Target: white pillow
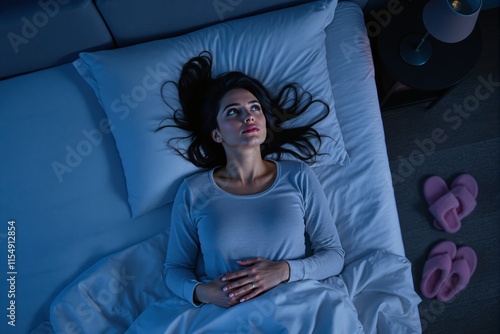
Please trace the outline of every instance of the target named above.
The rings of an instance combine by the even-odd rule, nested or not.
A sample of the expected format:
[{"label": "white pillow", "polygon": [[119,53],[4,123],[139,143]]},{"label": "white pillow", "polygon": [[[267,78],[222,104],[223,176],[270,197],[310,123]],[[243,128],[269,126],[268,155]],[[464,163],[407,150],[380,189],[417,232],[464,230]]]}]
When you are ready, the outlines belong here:
[{"label": "white pillow", "polygon": [[[172,111],[164,102],[161,95],[161,85],[170,80],[177,82],[183,65],[191,58],[206,50],[212,52],[214,64],[214,75],[224,72],[238,70],[261,81],[272,92],[276,92],[287,83],[296,82],[300,84],[315,97],[327,102],[331,109],[330,115],[315,126],[319,133],[330,136],[324,139],[320,151],[327,154],[319,158],[314,166],[333,164],[346,165],[349,161],[335,113],[331,84],[327,68],[324,28],[332,21],[338,0],[325,0],[305,4],[216,25],[178,37],[150,42],[119,49],[80,54],[80,58],[73,63],[82,76],[93,88],[108,117],[125,172],[129,201],[133,218],[173,201],[177,189],[183,178],[200,170],[177,154],[166,145],[170,138],[185,135],[181,130],[172,128],[156,132],[162,120],[172,115]],[[314,118],[325,110],[318,104],[295,121],[295,125]],[[172,97],[177,97],[175,87],[170,84],[165,86],[163,93],[175,109]]]}]

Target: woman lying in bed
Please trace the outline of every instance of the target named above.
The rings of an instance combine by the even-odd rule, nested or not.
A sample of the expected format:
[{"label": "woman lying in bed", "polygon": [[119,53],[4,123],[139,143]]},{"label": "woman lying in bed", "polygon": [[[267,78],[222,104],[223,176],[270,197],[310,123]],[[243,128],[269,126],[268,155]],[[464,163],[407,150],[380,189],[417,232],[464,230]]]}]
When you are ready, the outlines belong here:
[{"label": "woman lying in bed", "polygon": [[[189,132],[191,143],[187,151],[177,151],[194,164],[208,170],[185,179],[180,187],[174,202],[165,269],[166,284],[180,299],[174,302],[168,301],[163,315],[149,318],[150,323],[159,321],[169,330],[187,332],[258,332],[258,327],[265,332],[308,332],[341,329],[355,334],[360,328],[354,308],[348,299],[342,282],[336,277],[343,269],[344,255],[335,224],[319,181],[306,163],[298,161],[278,161],[283,153],[288,153],[305,162],[313,162],[317,152],[310,139],[316,138],[321,142],[320,135],[311,127],[322,119],[306,126],[290,129],[283,128],[282,123],[303,114],[314,103],[324,104],[326,117],[329,110],[327,104],[313,98],[296,85],[286,85],[275,99],[257,80],[238,72],[229,72],[212,79],[212,61],[210,53],[203,53],[186,63],[177,86],[181,105],[174,115],[177,126]],[[267,160],[262,158],[272,154],[277,160]],[[312,251],[309,255],[306,249],[308,242]]]}]

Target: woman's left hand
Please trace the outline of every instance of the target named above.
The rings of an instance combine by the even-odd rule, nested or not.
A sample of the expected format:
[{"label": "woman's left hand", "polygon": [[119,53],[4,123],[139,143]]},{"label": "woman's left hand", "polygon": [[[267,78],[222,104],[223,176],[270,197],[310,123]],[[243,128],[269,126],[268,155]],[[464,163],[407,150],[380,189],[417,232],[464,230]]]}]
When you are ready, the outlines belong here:
[{"label": "woman's left hand", "polygon": [[290,270],[287,262],[283,261],[277,262],[268,260],[261,258],[254,258],[236,262],[241,266],[249,267],[244,269],[224,274],[221,280],[231,282],[223,287],[223,291],[231,291],[228,297],[235,298],[239,298],[240,302],[243,302],[253,298],[273,288],[279,284],[289,279]]}]

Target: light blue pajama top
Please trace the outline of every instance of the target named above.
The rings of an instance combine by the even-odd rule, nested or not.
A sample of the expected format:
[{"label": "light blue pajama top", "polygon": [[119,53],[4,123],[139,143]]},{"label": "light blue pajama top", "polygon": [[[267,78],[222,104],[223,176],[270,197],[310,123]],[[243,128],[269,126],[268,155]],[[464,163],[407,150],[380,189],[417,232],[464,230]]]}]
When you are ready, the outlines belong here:
[{"label": "light blue pajama top", "polygon": [[[167,285],[174,294],[192,303],[195,286],[201,282],[208,282],[228,272],[242,269],[235,261],[258,257],[275,261],[287,261],[290,267],[290,282],[307,279],[321,280],[340,273],[344,263],[344,252],[323,190],[315,174],[306,163],[293,161],[275,162],[277,166],[277,176],[271,187],[260,193],[252,195],[233,195],[219,188],[213,178],[214,169],[196,174],[183,181],[177,193],[173,206],[169,241],[165,266],[165,277]],[[311,253],[306,250],[306,238],[310,240]]]}]

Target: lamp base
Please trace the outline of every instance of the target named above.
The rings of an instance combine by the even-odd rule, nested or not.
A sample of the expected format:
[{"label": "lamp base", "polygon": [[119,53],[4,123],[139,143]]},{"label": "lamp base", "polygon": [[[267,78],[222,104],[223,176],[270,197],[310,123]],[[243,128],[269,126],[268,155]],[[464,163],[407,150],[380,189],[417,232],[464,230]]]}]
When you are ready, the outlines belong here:
[{"label": "lamp base", "polygon": [[[408,64],[416,66],[422,66],[429,60],[432,53],[432,48],[431,44],[425,36],[418,34],[412,34],[407,36],[401,41],[400,46],[400,55]],[[424,37],[424,41],[422,42],[422,37]]]}]

